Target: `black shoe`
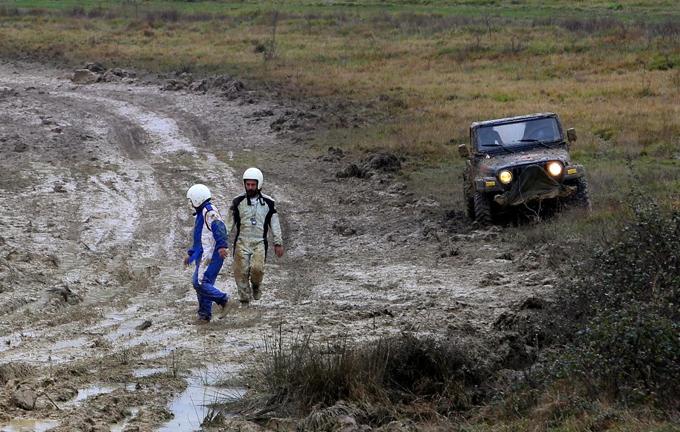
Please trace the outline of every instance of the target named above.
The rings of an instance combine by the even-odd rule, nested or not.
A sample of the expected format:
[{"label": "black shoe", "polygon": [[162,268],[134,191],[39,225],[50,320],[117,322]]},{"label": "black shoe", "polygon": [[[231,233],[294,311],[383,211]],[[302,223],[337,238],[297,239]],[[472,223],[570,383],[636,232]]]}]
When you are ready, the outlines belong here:
[{"label": "black shoe", "polygon": [[250,302],[246,300],[240,300],[240,308],[248,308],[250,306]]},{"label": "black shoe", "polygon": [[261,297],[261,293],[260,289],[258,285],[253,284],[252,287],[252,291],[253,299],[255,300],[259,300]]}]

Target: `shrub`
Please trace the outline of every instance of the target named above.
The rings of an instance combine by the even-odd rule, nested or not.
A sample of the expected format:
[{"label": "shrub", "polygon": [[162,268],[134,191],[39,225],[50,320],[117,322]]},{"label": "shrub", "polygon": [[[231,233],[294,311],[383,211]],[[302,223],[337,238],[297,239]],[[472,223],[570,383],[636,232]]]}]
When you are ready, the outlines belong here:
[{"label": "shrub", "polygon": [[563,275],[565,282],[560,288],[560,299],[556,304],[566,323],[561,330],[563,340],[568,346],[559,369],[559,374],[580,376],[592,393],[603,392],[627,402],[649,399],[662,403],[673,403],[675,395],[680,393],[680,260],[680,213],[663,213],[657,205],[640,195],[633,206],[634,218],[612,239],[604,241],[584,259],[569,266],[569,272]]},{"label": "shrub", "polygon": [[575,344],[567,350],[564,366],[568,373],[577,373],[587,385],[590,394],[594,397],[603,392],[626,402],[644,402],[648,399],[655,399],[665,404],[678,402],[674,400],[680,389],[680,325],[652,308],[643,307],[638,303],[633,303],[618,310],[608,311],[599,315],[580,331],[575,340]]},{"label": "shrub", "polygon": [[634,220],[624,226],[615,238],[604,242],[594,250],[589,258],[574,265],[569,269],[577,278],[575,285],[566,287],[563,293],[574,317],[581,320],[613,310],[621,310],[626,306],[636,303],[658,310],[663,315],[676,320],[680,317],[680,229],[680,214],[676,212],[667,216],[652,202],[643,202],[634,206]]}]

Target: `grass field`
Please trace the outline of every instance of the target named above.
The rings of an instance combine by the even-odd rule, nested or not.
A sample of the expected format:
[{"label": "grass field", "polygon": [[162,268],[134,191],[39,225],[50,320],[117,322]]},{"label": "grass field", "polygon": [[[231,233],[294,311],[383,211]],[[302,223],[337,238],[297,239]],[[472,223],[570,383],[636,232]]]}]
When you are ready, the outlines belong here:
[{"label": "grass field", "polygon": [[[162,72],[182,70],[202,74],[225,72],[246,77],[252,81],[276,83],[298,98],[315,97],[352,102],[381,113],[384,120],[358,130],[337,128],[316,138],[319,150],[331,145],[357,150],[387,149],[410,157],[409,180],[416,189],[441,196],[440,184],[457,182],[461,164],[455,152],[455,144],[465,141],[470,121],[534,112],[557,111],[565,124],[581,133],[573,155],[589,167],[596,209],[614,210],[630,180],[627,159],[653,191],[672,195],[667,201],[677,208],[680,154],[680,7],[675,1],[526,1],[318,2],[308,1],[274,2],[64,1],[22,0],[0,2],[0,53],[6,56],[26,55],[75,65],[90,61]],[[449,201],[453,205],[459,201],[457,186]]]}]

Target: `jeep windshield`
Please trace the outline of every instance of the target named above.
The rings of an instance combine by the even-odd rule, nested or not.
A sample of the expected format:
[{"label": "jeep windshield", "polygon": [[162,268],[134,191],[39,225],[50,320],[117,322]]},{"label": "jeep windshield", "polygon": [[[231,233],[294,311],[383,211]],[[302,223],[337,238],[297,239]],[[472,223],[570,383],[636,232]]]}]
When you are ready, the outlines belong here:
[{"label": "jeep windshield", "polygon": [[475,134],[476,146],[479,150],[486,151],[492,151],[498,148],[502,148],[506,151],[511,152],[516,150],[520,147],[541,145],[546,147],[550,144],[563,141],[559,124],[556,118],[552,117],[543,118],[527,119],[514,122],[484,125],[477,128]]}]

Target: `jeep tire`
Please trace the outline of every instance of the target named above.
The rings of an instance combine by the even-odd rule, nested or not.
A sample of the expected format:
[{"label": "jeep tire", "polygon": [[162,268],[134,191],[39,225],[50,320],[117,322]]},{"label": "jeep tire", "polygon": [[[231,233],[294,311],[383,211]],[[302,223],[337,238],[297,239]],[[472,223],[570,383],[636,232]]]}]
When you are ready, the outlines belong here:
[{"label": "jeep tire", "polygon": [[482,226],[489,225],[492,223],[491,202],[489,196],[486,194],[476,191],[473,195],[473,202],[475,221]]},{"label": "jeep tire", "polygon": [[474,221],[475,219],[475,209],[471,183],[468,181],[467,176],[463,175],[463,196],[465,203],[466,207],[466,211],[468,218]]},{"label": "jeep tire", "polygon": [[591,210],[591,203],[589,195],[589,188],[587,179],[585,177],[581,177],[576,180],[575,185],[577,187],[576,191],[572,196],[570,200],[570,204],[575,207],[581,208],[587,210]]}]

